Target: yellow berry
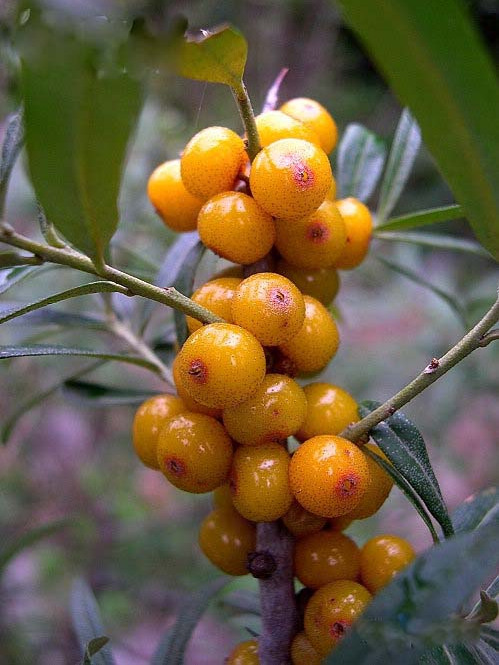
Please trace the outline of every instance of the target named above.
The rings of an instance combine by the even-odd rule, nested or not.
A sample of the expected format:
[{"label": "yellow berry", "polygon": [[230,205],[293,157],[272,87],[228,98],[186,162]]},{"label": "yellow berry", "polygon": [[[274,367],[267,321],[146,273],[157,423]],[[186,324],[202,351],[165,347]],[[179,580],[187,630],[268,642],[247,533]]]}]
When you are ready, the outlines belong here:
[{"label": "yellow berry", "polygon": [[317,210],[308,216],[291,222],[287,220],[278,218],[275,222],[276,232],[276,247],[283,258],[291,264],[297,267],[315,269],[331,267],[342,253],[346,243],[346,227],[342,217],[334,203],[326,199],[322,203]]},{"label": "yellow berry", "polygon": [[336,181],[334,177],[333,178],[332,183],[330,188],[327,193],[326,198],[334,202],[336,201],[336,192],[337,194]]},{"label": "yellow berry", "polygon": [[325,518],[313,514],[304,509],[295,499],[287,512],[282,518],[283,523],[290,532],[296,538],[301,538],[310,534],[318,532],[324,527],[327,521]]},{"label": "yellow berry", "polygon": [[353,197],[349,197],[335,202],[338,209],[345,223],[347,235],[346,244],[343,250],[334,263],[336,268],[347,270],[355,268],[363,261],[367,254],[372,233],[373,224],[371,215],[368,208],[361,202]]},{"label": "yellow berry", "polygon": [[227,574],[236,576],[248,574],[247,559],[249,553],[255,551],[256,545],[256,530],[255,525],[241,517],[235,510],[229,511],[221,509],[214,509],[202,522],[199,533],[199,544],[204,554],[214,565]]},{"label": "yellow berry", "polygon": [[320,147],[321,147],[319,138],[314,130],[289,115],[278,110],[264,112],[256,117],[255,120],[261,146],[266,147],[277,140],[290,138],[306,140]]},{"label": "yellow berry", "polygon": [[317,435],[328,434],[338,434],[350,424],[359,421],[358,404],[348,392],[335,385],[322,382],[314,382],[305,386],[304,390],[307,400],[307,415],[303,424],[295,436],[301,441],[303,441]]},{"label": "yellow berry", "polygon": [[338,531],[321,531],[306,536],[298,540],[295,545],[294,562],[294,569],[296,577],[308,588],[316,589],[336,580],[357,580],[360,568],[360,554],[359,549],[352,539]]},{"label": "yellow berry", "polygon": [[337,136],[338,136],[336,124],[329,112],[319,103],[314,100],[306,98],[295,98],[288,101],[281,106],[280,110],[292,117],[300,121],[314,131],[319,138],[322,149],[328,154],[333,150],[337,142]]},{"label": "yellow berry", "polygon": [[304,420],[306,413],[306,400],[302,389],[292,378],[279,374],[267,374],[259,388],[249,399],[242,403],[224,410],[223,415],[224,425],[232,438],[239,443],[245,445],[257,445],[274,442],[279,442],[294,434]]},{"label": "yellow berry", "polygon": [[305,316],[305,305],[303,297],[298,288],[287,278],[275,273],[264,272],[252,275],[241,282],[235,292],[232,302],[232,316],[234,323],[250,331],[264,346],[276,346],[289,340],[296,335],[302,326]]},{"label": "yellow berry", "polygon": [[232,262],[246,265],[258,261],[268,253],[274,244],[276,232],[274,222],[270,214],[260,207],[253,198],[241,192],[231,192],[227,191],[216,195],[209,199],[200,210],[198,217],[198,232],[204,245],[220,256]]},{"label": "yellow berry", "polygon": [[373,597],[363,585],[349,580],[338,580],[325,585],[315,592],[309,602],[305,611],[304,624],[306,634],[311,643],[322,655],[326,655],[340,640],[353,623],[362,613]]},{"label": "yellow berry", "polygon": [[168,394],[164,394],[151,397],[143,403],[141,405],[136,412],[133,423],[133,443],[136,454],[145,465],[153,469],[158,469],[157,456],[156,450],[159,432],[162,427],[168,418],[188,409],[185,403],[178,397]]},{"label": "yellow berry", "polygon": [[308,373],[317,372],[324,368],[335,354],[339,345],[339,334],[335,323],[328,311],[318,300],[309,296],[304,296],[305,308],[305,319],[299,332],[289,341],[278,346],[282,352],[294,363],[299,372]]},{"label": "yellow berry", "polygon": [[204,201],[192,195],[185,187],[182,181],[180,171],[180,160],[176,159],[160,164],[153,172],[148,181],[147,190],[149,199],[166,226],[177,232],[195,231],[197,224],[197,217]]},{"label": "yellow berry", "polygon": [[219,408],[212,408],[204,405],[194,400],[183,386],[180,380],[178,356],[177,354],[172,364],[172,371],[175,385],[179,396],[186,406],[189,411],[208,415],[215,418],[220,419],[222,415],[222,410]]},{"label": "yellow berry", "polygon": [[264,378],[266,370],[265,354],[260,344],[251,333],[236,325],[221,323],[214,323],[199,328],[185,342],[177,357],[179,379],[183,387],[194,400],[213,408],[226,408],[245,401],[258,389]]},{"label": "yellow berry", "polygon": [[347,514],[359,503],[369,484],[369,470],[365,456],[355,444],[339,436],[323,435],[306,440],[294,453],[289,468],[291,490],[298,501],[304,508],[315,514],[330,518]]},{"label": "yellow berry", "polygon": [[225,661],[225,665],[259,665],[260,661],[258,655],[258,643],[256,639],[251,639],[238,644],[233,650]]},{"label": "yellow berry", "polygon": [[258,446],[244,446],[237,449],[234,454],[230,477],[230,485],[234,507],[246,519],[257,522],[267,522],[277,520],[287,512],[293,500],[290,489],[288,476],[289,460],[289,455],[283,446],[275,443]]},{"label": "yellow berry", "polygon": [[310,215],[324,200],[332,182],[332,173],[328,158],[322,149],[309,142],[298,139],[281,139],[262,149],[253,161],[250,176],[250,185],[252,194],[259,205],[275,217],[286,219],[298,219]]},{"label": "yellow berry", "polygon": [[394,535],[379,535],[366,542],[361,551],[360,560],[360,573],[362,582],[373,595],[386,585],[404,568],[416,557],[413,547],[405,540]]},{"label": "yellow berry", "polygon": [[224,428],[217,420],[203,414],[185,412],[170,418],[164,425],[159,434],[157,448],[157,457],[159,469],[173,485],[182,490],[194,493],[203,493],[213,490],[227,481],[232,459],[232,442]]},{"label": "yellow berry", "polygon": [[327,268],[311,269],[295,267],[283,259],[280,259],[277,264],[277,272],[291,280],[304,295],[309,295],[320,301],[323,305],[328,306],[334,299],[339,289],[340,281],[336,269],[331,267]]},{"label": "yellow berry", "polygon": [[[393,480],[379,465],[366,455],[366,459],[369,469],[370,480],[366,491],[359,503],[346,517],[353,519],[364,519],[369,517],[376,513],[381,507],[387,498],[393,485]],[[383,452],[375,445],[368,443],[363,447],[368,449],[386,461],[388,461]]]},{"label": "yellow berry", "polygon": [[330,529],[334,531],[344,531],[349,527],[353,520],[349,516],[349,514],[337,517],[328,520]]},{"label": "yellow berry", "polygon": [[214,508],[230,512],[235,510],[233,506],[231,493],[230,488],[228,483],[227,483],[216,488],[213,492],[213,504]]},{"label": "yellow berry", "polygon": [[[232,323],[231,308],[232,300],[235,290],[242,280],[236,277],[222,277],[206,282],[192,294],[191,299],[196,303],[202,306],[228,322]],[[191,317],[187,316],[186,321],[189,332],[191,333],[204,325],[199,321]]]},{"label": "yellow berry", "polygon": [[209,127],[199,132],[192,137],[185,148],[181,158],[181,176],[186,189],[193,195],[203,200],[207,199],[219,193],[232,189],[235,180],[243,164],[245,156],[245,150],[243,140],[232,130],[222,127]]},{"label": "yellow berry", "polygon": [[304,631],[302,631],[295,636],[291,644],[291,659],[292,665],[321,665],[323,659],[319,653],[311,644]]}]

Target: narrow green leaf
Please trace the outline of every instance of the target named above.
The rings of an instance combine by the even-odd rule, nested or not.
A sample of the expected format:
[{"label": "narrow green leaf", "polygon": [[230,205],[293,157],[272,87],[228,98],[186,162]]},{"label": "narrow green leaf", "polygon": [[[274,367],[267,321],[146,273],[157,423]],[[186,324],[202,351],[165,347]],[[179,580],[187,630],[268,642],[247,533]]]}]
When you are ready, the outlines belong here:
[{"label": "narrow green leaf", "polygon": [[43,539],[56,533],[69,526],[72,522],[68,519],[60,519],[32,528],[5,545],[0,550],[0,577],[7,565],[22,551],[36,544]]},{"label": "narrow green leaf", "polygon": [[188,597],[179,610],[174,626],[168,630],[161,640],[151,660],[151,665],[183,665],[185,650],[192,633],[201,617],[212,600],[228,582],[226,578],[218,578],[208,583],[198,591]]},{"label": "narrow green leaf", "polygon": [[499,124],[496,117],[499,104],[499,87],[494,67],[469,16],[465,3],[460,0],[442,0],[429,6],[419,0],[379,0],[374,11],[372,5],[364,0],[339,0],[348,21],[358,33],[392,88],[404,105],[408,106],[421,127],[423,138],[470,222],[478,239],[495,257],[499,258],[499,168]]},{"label": "narrow green leaf", "polygon": [[379,256],[376,258],[388,268],[408,278],[412,281],[426,288],[445,301],[456,315],[465,329],[468,329],[468,320],[465,308],[459,303],[455,297],[442,289],[429,282],[410,269],[385,258]]},{"label": "narrow green leaf", "polygon": [[444,222],[451,221],[462,218],[465,215],[460,205],[451,205],[412,213],[401,216],[392,218],[376,227],[376,232],[381,231],[395,231],[413,228]]},{"label": "narrow green leaf", "polygon": [[492,627],[486,626],[482,626],[481,635],[482,639],[496,651],[499,651],[499,631]]},{"label": "narrow green leaf", "polygon": [[35,257],[23,255],[17,252],[13,251],[6,251],[4,252],[0,252],[0,270],[4,271],[3,270],[17,266],[26,266],[28,265],[37,266],[41,264],[41,260]]},{"label": "narrow green leaf", "polygon": [[[192,247],[186,256],[174,285],[177,290],[187,296],[191,296],[193,291],[193,287],[196,271],[202,256],[206,248],[200,240],[197,244]],[[174,317],[178,346],[182,346],[189,334],[185,315],[175,308]]]},{"label": "narrow green leaf", "polygon": [[433,249],[441,249],[469,253],[485,258],[492,259],[491,255],[480,245],[473,241],[448,235],[431,233],[408,233],[375,231],[374,235],[379,239],[384,240],[407,243],[430,247]]},{"label": "narrow green leaf", "polygon": [[[75,579],[72,586],[70,601],[72,622],[82,650],[83,655],[87,650],[88,646],[92,641],[105,635],[105,631],[102,622],[99,609],[94,595],[91,589],[83,579]],[[100,647],[99,651],[93,653],[91,661],[93,665],[116,665],[110,647],[106,644]]]},{"label": "narrow green leaf", "polygon": [[65,381],[62,387],[63,394],[67,397],[76,401],[81,405],[86,405],[94,407],[102,407],[122,405],[139,405],[147,399],[158,394],[157,392],[141,390],[125,389],[107,386],[101,384],[73,379]]},{"label": "narrow green leaf", "polygon": [[7,122],[0,157],[0,216],[3,212],[9,178],[17,158],[22,148],[24,141],[23,114],[22,109],[20,109],[9,116]]},{"label": "narrow green leaf", "polygon": [[13,286],[28,277],[34,273],[37,274],[50,266],[20,266],[8,270],[0,271],[0,296]]},{"label": "narrow green leaf", "polygon": [[417,662],[428,648],[445,644],[477,641],[481,627],[458,616],[460,608],[482,581],[491,574],[499,563],[499,552],[497,548],[498,529],[496,525],[490,524],[477,531],[452,536],[444,542],[431,548],[416,558],[412,564],[398,574],[391,583],[379,592],[345,637],[326,660],[327,665],[381,665],[386,662],[410,665]]},{"label": "narrow green leaf", "polygon": [[[437,520],[446,536],[453,535],[453,526],[444,503],[439,485],[432,468],[423,438],[414,424],[401,411],[395,414],[377,425],[371,430],[370,434],[394,466],[414,489],[423,501],[431,515]],[[381,405],[377,401],[363,401],[359,407],[359,412],[362,418]]]},{"label": "narrow green leaf", "polygon": [[410,173],[421,143],[421,133],[418,125],[407,108],[402,112],[391,148],[384,176],[381,184],[379,201],[377,211],[377,217],[378,223],[386,219],[397,203]]},{"label": "narrow green leaf", "polygon": [[368,200],[376,187],[382,172],[386,155],[386,148],[384,142],[372,132],[359,124],[353,123],[348,125],[338,148],[337,180],[339,197],[353,196],[364,202]]},{"label": "narrow green leaf", "polygon": [[[27,324],[31,326],[37,325],[48,326],[53,326],[85,328],[100,331],[108,331],[108,327],[104,319],[90,314],[77,314],[66,312],[62,312],[51,307],[45,307],[23,314],[23,316],[15,318],[11,321],[12,325],[25,326]],[[20,306],[17,302],[14,307],[12,302],[0,304],[0,316],[8,314]]]},{"label": "narrow green leaf", "polygon": [[83,662],[83,665],[92,665],[93,662],[92,657],[96,654],[109,642],[109,638],[105,636],[101,636],[92,639],[87,645],[85,651]]},{"label": "narrow green leaf", "polygon": [[491,521],[499,519],[499,489],[496,487],[490,487],[477,494],[474,494],[469,497],[452,512],[452,520],[456,533],[464,532],[474,530]]},{"label": "narrow green leaf", "polygon": [[497,599],[499,596],[499,574],[487,588],[486,591],[488,595],[492,598]]}]

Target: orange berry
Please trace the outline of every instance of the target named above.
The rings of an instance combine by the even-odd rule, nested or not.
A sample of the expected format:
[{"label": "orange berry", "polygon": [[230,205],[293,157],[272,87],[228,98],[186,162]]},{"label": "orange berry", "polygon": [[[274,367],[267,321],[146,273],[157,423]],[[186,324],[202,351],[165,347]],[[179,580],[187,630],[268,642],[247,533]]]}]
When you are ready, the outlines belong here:
[{"label": "orange berry", "polygon": [[349,527],[353,520],[349,516],[348,514],[342,516],[336,517],[328,520],[330,529],[334,531],[341,531],[341,532],[345,530]]},{"label": "orange berry", "polygon": [[304,509],[295,499],[290,508],[282,518],[283,523],[290,532],[296,538],[301,538],[310,534],[318,532],[324,527],[327,521],[327,519],[313,514]]},{"label": "orange berry", "polygon": [[234,132],[227,128],[214,126],[204,129],[193,136],[185,148],[181,158],[181,176],[186,189],[193,195],[203,200],[207,199],[219,193],[232,189],[235,180],[243,164],[245,153],[243,140]]},{"label": "orange berry", "polygon": [[235,323],[248,330],[265,346],[275,346],[289,340],[297,334],[303,324],[305,316],[305,306],[303,297],[299,290],[289,279],[275,273],[265,272],[252,275],[241,282],[235,292],[232,302],[232,317]]},{"label": "orange berry", "polygon": [[237,511],[246,519],[257,522],[265,522],[277,520],[285,514],[291,505],[293,498],[290,490],[288,477],[289,455],[284,446],[274,443],[258,446],[244,446],[237,449],[234,454],[230,477],[230,483],[233,504]]},{"label": "orange berry", "polygon": [[363,261],[367,254],[372,233],[373,224],[371,215],[368,208],[361,202],[353,197],[348,198],[335,201],[335,203],[345,223],[347,234],[346,244],[343,250],[334,263],[335,268],[347,270],[355,268]]},{"label": "orange berry", "polygon": [[306,586],[313,589],[317,589],[336,580],[357,580],[360,568],[360,554],[359,549],[352,539],[338,531],[322,531],[305,536],[295,543],[294,563],[295,576]]},{"label": "orange berry", "polygon": [[379,535],[366,542],[361,551],[360,558],[360,573],[363,584],[374,594],[386,585],[404,568],[415,558],[415,552],[410,543],[403,539],[394,535]]},{"label": "orange berry", "polygon": [[327,309],[317,299],[304,295],[305,307],[305,319],[299,332],[289,341],[279,346],[279,350],[293,362],[299,372],[308,373],[317,372],[324,368],[335,354],[339,345],[339,334],[335,323]]},{"label": "orange berry", "polygon": [[241,517],[235,510],[229,511],[221,509],[214,509],[202,522],[199,533],[199,545],[204,554],[214,565],[227,574],[236,576],[248,574],[247,561],[249,553],[255,551],[256,545],[256,530],[255,525]]},{"label": "orange berry", "polygon": [[133,443],[136,454],[145,465],[153,469],[158,469],[157,456],[156,450],[159,431],[167,420],[172,416],[187,410],[185,403],[178,397],[168,394],[164,394],[151,397],[140,405],[135,415],[133,423]]},{"label": "orange berry", "polygon": [[148,180],[147,191],[149,199],[166,226],[177,232],[195,231],[197,224],[197,217],[204,201],[192,195],[185,187],[182,181],[180,171],[180,159],[163,162],[155,169]]},{"label": "orange berry", "polygon": [[277,272],[291,280],[304,295],[309,295],[320,301],[323,305],[328,306],[334,299],[338,292],[340,283],[338,273],[334,267],[314,269],[300,268],[293,266],[283,259],[280,259],[277,264]]},{"label": "orange berry", "polygon": [[[206,282],[192,294],[191,299],[198,304],[204,307],[225,320],[230,323],[232,322],[231,311],[231,303],[235,290],[242,280],[236,277],[222,277]],[[204,325],[201,322],[187,315],[186,319],[188,330],[191,333]]]},{"label": "orange berry", "polygon": [[[366,491],[359,503],[346,517],[353,519],[364,519],[369,517],[376,513],[381,507],[387,498],[393,486],[393,479],[379,465],[366,455],[366,459],[369,469],[369,474],[370,480]],[[368,449],[386,461],[388,460],[382,451],[373,444],[369,443],[363,447]]]},{"label": "orange berry", "polygon": [[273,442],[279,442],[294,434],[304,420],[306,413],[306,399],[300,386],[292,379],[286,376],[278,374],[267,374],[259,388],[248,400],[235,406],[225,409],[223,413],[224,425],[232,438],[239,443],[245,445],[257,445]]},{"label": "orange berry", "polygon": [[337,136],[338,136],[336,124],[329,112],[321,104],[314,100],[306,98],[295,98],[288,101],[281,106],[280,110],[290,116],[300,121],[315,132],[319,138],[322,149],[328,154],[333,150],[337,142]]},{"label": "orange berry", "polygon": [[319,138],[314,130],[289,115],[279,111],[274,110],[264,112],[255,118],[260,144],[263,148],[278,140],[291,138],[296,139],[302,139],[321,147]]},{"label": "orange berry", "polygon": [[298,219],[310,215],[323,201],[331,185],[332,173],[328,158],[322,150],[312,143],[298,139],[281,139],[262,149],[253,161],[250,177],[250,185],[252,194],[259,205],[275,217],[286,219]]},{"label": "orange berry", "polygon": [[178,488],[193,493],[203,493],[213,490],[227,481],[232,459],[232,442],[224,428],[217,420],[203,414],[185,412],[170,418],[164,425],[159,434],[157,448],[157,458],[159,468],[169,481]]},{"label": "orange berry", "polygon": [[203,243],[216,254],[232,262],[246,265],[256,262],[265,256],[273,246],[275,239],[275,226],[271,215],[261,208],[255,200],[243,192],[231,192],[227,191],[216,195],[209,199],[200,210],[198,217],[198,232]]},{"label": "orange berry", "polygon": [[177,357],[179,382],[194,400],[213,408],[226,408],[247,400],[257,389],[263,381],[266,370],[265,354],[260,344],[251,333],[236,325],[221,323],[214,323],[199,328],[185,342]]},{"label": "orange berry", "polygon": [[306,607],[304,620],[305,632],[312,645],[323,655],[327,654],[339,641],[351,625],[362,613],[373,597],[365,587],[353,581],[347,580],[338,580],[325,585],[315,592]]},{"label": "orange berry", "polygon": [[342,253],[345,246],[347,237],[345,223],[334,203],[326,199],[322,203],[317,210],[308,216],[291,222],[279,218],[275,220],[276,234],[276,247],[283,258],[291,264],[297,267],[315,269],[331,267]]},{"label": "orange berry", "polygon": [[334,177],[330,188],[327,193],[326,198],[334,202],[336,201],[336,194],[337,192],[336,181]]},{"label": "orange berry", "polygon": [[291,490],[298,501],[304,508],[315,514],[330,518],[347,514],[358,504],[369,484],[369,470],[365,456],[356,445],[341,437],[330,435],[321,435],[307,440],[294,452],[289,469]]},{"label": "orange berry", "polygon": [[259,665],[260,661],[258,655],[258,643],[256,639],[251,639],[238,644],[233,650],[225,661],[225,665]]},{"label": "orange berry", "polygon": [[338,434],[351,423],[359,421],[358,405],[351,395],[340,387],[324,382],[314,382],[305,386],[304,390],[307,400],[307,416],[301,427],[295,435],[301,442],[316,435],[328,434]]},{"label": "orange berry", "polygon": [[295,636],[291,644],[291,659],[292,665],[321,665],[322,661],[322,657],[316,649],[311,644],[304,631],[302,631]]},{"label": "orange berry", "polygon": [[172,369],[173,377],[177,392],[189,411],[197,413],[201,413],[215,418],[220,419],[222,415],[222,410],[218,408],[213,408],[203,405],[192,398],[183,386],[180,380],[178,357],[177,354],[172,364]]},{"label": "orange berry", "polygon": [[235,510],[233,506],[231,493],[230,488],[228,483],[227,483],[218,487],[213,491],[213,495],[212,499],[214,508],[217,509],[231,512]]}]

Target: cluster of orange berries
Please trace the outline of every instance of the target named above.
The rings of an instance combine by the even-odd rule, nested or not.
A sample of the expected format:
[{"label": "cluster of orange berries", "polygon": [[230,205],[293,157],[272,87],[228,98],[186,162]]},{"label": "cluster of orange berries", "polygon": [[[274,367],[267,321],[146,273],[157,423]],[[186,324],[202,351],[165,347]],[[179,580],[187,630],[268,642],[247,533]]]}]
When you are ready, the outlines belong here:
[{"label": "cluster of orange berries", "polygon": [[[207,282],[192,295],[193,300],[226,322],[205,325],[187,316],[190,335],[177,354],[172,369],[177,395],[157,395],[140,406],[133,421],[134,450],[145,465],[162,472],[174,486],[193,493],[214,492],[214,510],[203,520],[199,535],[200,548],[212,563],[230,575],[247,575],[249,557],[256,549],[256,523],[280,520],[296,539],[294,573],[311,595],[304,613],[304,630],[293,642],[293,664],[320,662],[376,592],[414,555],[411,546],[393,535],[371,540],[361,549],[341,531],[353,520],[367,518],[380,508],[392,488],[391,478],[358,447],[338,434],[359,418],[356,400],[340,386],[315,381],[302,387],[295,378],[321,371],[336,353],[339,343],[338,329],[327,307],[338,291],[337,268],[350,269],[361,263],[367,252],[372,226],[369,209],[353,198],[335,202],[335,185],[327,155],[337,142],[336,125],[327,111],[314,100],[296,99],[255,118],[262,148],[250,165],[243,140],[228,128],[212,127],[195,134],[178,160],[167,162],[154,171],[147,186],[150,199],[166,224],[176,231],[198,230],[202,242],[218,255],[236,264],[249,265],[264,259],[276,272],[258,272],[245,278],[239,265]],[[258,663],[257,646],[251,639],[230,656],[227,663]],[[291,455],[286,444],[289,436],[301,443]],[[374,454],[384,457],[376,445],[366,444]]]}]

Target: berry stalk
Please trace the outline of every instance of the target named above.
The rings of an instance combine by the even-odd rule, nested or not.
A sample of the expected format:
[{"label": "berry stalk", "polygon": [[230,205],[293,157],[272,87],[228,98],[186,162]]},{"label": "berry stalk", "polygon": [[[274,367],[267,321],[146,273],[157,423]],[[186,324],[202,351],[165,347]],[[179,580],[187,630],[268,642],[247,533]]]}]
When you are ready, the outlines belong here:
[{"label": "berry stalk", "polygon": [[242,121],[245,128],[247,139],[247,150],[251,163],[261,149],[258,132],[256,127],[254,111],[244,82],[241,80],[240,86],[232,88],[232,91],[237,104]]}]

